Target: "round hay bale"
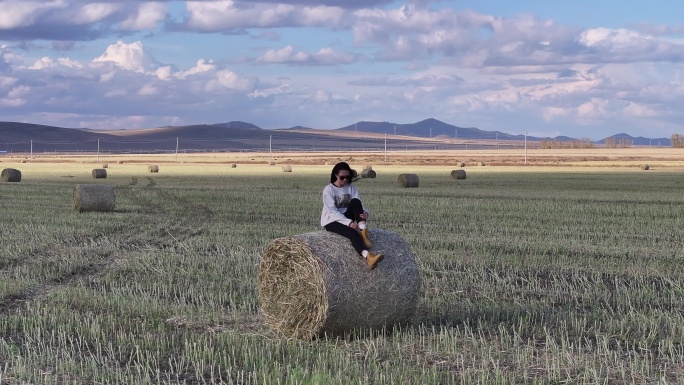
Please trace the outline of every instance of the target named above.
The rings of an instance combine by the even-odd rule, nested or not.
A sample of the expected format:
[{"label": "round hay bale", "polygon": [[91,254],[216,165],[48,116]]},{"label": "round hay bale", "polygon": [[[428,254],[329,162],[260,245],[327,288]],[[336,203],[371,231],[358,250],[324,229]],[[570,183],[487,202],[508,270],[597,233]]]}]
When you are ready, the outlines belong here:
[{"label": "round hay bale", "polygon": [[156,165],[149,165],[148,167],[148,171],[151,173],[158,173],[159,171],[159,167]]},{"label": "round hay bale", "polygon": [[118,164],[122,164],[125,162],[122,160],[117,161]]},{"label": "round hay bale", "polygon": [[267,323],[275,332],[291,338],[309,339],[326,335],[340,335],[359,330],[380,329],[410,322],[415,313],[420,289],[419,271],[413,255],[407,244],[397,233],[380,229],[369,229],[374,251],[382,253],[385,257],[372,271],[355,251],[348,239],[334,233],[322,231],[291,236],[274,240],[265,250],[261,258],[258,282],[261,313]]},{"label": "round hay bale", "polygon": [[292,172],[292,168],[291,165],[285,165],[283,166],[282,167],[282,171],[285,172]]},{"label": "round hay bale", "polygon": [[27,163],[27,160],[25,159],[23,159],[20,161],[23,165],[23,163]]},{"label": "round hay bale", "polygon": [[358,173],[355,169],[351,169],[351,175],[353,179],[359,178],[358,177]]},{"label": "round hay bale", "polygon": [[649,165],[647,164],[642,164],[641,167],[642,170],[649,170]]},{"label": "round hay bale", "polygon": [[465,167],[465,163],[463,162],[458,162],[457,165],[459,167]]},{"label": "round hay bale", "polygon": [[236,163],[232,163],[231,166],[231,168],[236,168],[237,166],[237,164]]},{"label": "round hay bale", "polygon": [[414,188],[419,186],[419,178],[417,174],[400,174],[398,178],[398,182],[401,187],[408,188]]},{"label": "round hay bale", "polygon": [[107,177],[107,170],[103,169],[93,169],[92,172],[92,177],[96,179],[105,178]]},{"label": "round hay bale", "polygon": [[106,163],[102,163],[101,168],[105,169],[108,168],[108,164]]},{"label": "round hay bale", "polygon": [[16,169],[10,168],[5,168],[0,174],[0,181],[5,182],[20,182],[21,180],[21,171]]},{"label": "round hay bale", "polygon": [[114,210],[115,202],[115,195],[114,190],[110,185],[94,184],[76,184],[74,191],[74,209],[79,212],[93,211],[108,212]]},{"label": "round hay bale", "polygon": [[478,166],[485,166],[485,163],[484,162],[480,162],[479,161]]},{"label": "round hay bale", "polygon": [[465,170],[460,169],[456,169],[451,171],[451,178],[457,180],[462,180],[466,179],[466,174]]},{"label": "round hay bale", "polygon": [[361,177],[364,178],[376,178],[376,173],[374,170],[370,169],[364,169],[362,172]]}]

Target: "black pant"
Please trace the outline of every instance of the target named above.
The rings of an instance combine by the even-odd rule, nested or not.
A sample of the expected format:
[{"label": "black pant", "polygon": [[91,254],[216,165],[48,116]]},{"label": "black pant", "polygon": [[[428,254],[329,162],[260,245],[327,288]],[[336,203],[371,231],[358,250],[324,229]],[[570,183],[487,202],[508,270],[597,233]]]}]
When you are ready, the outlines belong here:
[{"label": "black pant", "polygon": [[[363,240],[357,230],[352,228],[347,225],[337,222],[332,222],[324,226],[326,230],[343,236],[349,239],[356,251],[360,254],[366,249]],[[354,197],[350,202],[344,214],[344,216],[357,222],[365,221],[359,217],[364,211],[360,200]]]}]

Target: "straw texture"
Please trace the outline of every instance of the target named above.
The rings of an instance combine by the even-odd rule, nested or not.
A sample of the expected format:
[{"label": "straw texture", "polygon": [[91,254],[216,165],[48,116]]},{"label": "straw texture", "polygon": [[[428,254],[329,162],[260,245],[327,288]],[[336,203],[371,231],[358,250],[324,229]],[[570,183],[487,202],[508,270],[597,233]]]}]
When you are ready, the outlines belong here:
[{"label": "straw texture", "polygon": [[376,329],[410,322],[416,310],[420,288],[419,271],[413,255],[405,241],[397,233],[380,229],[369,229],[370,237],[373,243],[373,251],[382,253],[384,258],[375,269],[370,270],[363,259],[355,251],[348,239],[336,234],[324,231],[301,234],[274,240],[265,250],[260,263],[259,284],[259,294],[262,314],[267,324],[276,332],[290,338],[309,339],[326,335],[340,335],[354,331]]}]

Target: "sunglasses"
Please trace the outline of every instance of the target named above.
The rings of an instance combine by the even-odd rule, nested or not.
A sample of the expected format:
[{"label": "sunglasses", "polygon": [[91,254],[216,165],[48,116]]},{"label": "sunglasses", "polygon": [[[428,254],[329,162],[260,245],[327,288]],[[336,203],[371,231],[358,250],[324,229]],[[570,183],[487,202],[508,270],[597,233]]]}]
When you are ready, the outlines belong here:
[{"label": "sunglasses", "polygon": [[341,180],[351,180],[351,176],[350,175],[346,175],[342,176],[338,175],[336,176]]}]

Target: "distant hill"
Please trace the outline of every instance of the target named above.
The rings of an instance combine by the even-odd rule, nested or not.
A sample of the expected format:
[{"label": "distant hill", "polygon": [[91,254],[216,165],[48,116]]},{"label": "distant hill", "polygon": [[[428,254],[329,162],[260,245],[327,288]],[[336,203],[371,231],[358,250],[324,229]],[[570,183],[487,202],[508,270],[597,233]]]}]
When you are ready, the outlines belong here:
[{"label": "distant hill", "polygon": [[[50,152],[95,151],[99,147],[101,151],[175,151],[177,143],[180,149],[213,150],[269,149],[273,142],[279,149],[354,148],[384,148],[384,134],[393,135],[390,146],[419,148],[428,145],[435,149],[435,143],[428,138],[481,140],[524,141],[524,134],[513,135],[497,131],[486,131],[471,127],[459,127],[431,118],[419,122],[408,124],[397,124],[389,122],[362,122],[332,130],[319,130],[300,126],[271,130],[266,130],[248,122],[234,121],[223,123],[163,127],[127,130],[95,130],[59,127],[17,122],[0,122],[0,151],[14,152]],[[623,139],[636,146],[671,146],[670,138],[655,138],[633,137],[623,132],[593,143],[602,145],[609,139],[619,145]],[[580,139],[563,136],[549,138],[528,136],[528,140],[576,141]],[[456,148],[454,142],[449,142],[443,148]]]},{"label": "distant hill", "polygon": [[385,134],[413,136],[429,138],[432,137],[439,137],[469,139],[496,139],[499,134],[501,136],[497,139],[514,139],[514,136],[494,131],[485,131],[475,128],[470,128],[460,127],[445,123],[434,118],[430,118],[419,122],[408,124],[399,124],[387,122],[372,122],[362,121],[355,124],[339,128],[336,130],[371,132]]}]

